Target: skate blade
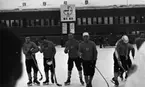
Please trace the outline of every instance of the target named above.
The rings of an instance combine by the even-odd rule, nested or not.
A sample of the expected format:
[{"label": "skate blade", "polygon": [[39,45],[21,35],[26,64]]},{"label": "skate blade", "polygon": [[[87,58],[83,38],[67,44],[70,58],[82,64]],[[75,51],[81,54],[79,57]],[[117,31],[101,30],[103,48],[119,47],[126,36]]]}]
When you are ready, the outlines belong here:
[{"label": "skate blade", "polygon": [[40,84],[34,83],[34,85],[40,86]]},{"label": "skate blade", "polygon": [[49,83],[43,83],[43,85],[49,85]]},{"label": "skate blade", "polygon": [[111,80],[110,80],[114,85],[115,83],[115,81]]},{"label": "skate blade", "polygon": [[27,84],[28,87],[33,85],[31,84]]},{"label": "skate blade", "polygon": [[84,86],[84,83],[81,83],[82,86]]},{"label": "skate blade", "polygon": [[70,83],[64,83],[65,86],[70,85]]}]

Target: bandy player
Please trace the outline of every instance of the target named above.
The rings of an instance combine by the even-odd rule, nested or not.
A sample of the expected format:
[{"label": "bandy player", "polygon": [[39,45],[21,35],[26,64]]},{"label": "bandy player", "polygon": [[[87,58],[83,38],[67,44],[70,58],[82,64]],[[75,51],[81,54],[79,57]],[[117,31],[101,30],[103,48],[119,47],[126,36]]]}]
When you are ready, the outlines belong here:
[{"label": "bandy player", "polygon": [[126,82],[125,87],[145,87],[145,38],[138,38],[136,41],[137,50],[138,50],[135,56],[133,65],[132,66],[130,71],[129,76]]}]

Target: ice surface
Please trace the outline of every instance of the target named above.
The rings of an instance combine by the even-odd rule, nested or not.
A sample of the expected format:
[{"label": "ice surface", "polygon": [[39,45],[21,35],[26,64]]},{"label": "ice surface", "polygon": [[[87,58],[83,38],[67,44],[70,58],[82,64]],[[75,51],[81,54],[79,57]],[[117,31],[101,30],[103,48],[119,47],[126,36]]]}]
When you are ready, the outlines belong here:
[{"label": "ice surface", "polygon": [[[97,48],[98,52],[98,59],[96,65],[101,72],[107,80],[110,86],[111,87],[115,86],[111,83],[110,79],[111,80],[113,76],[113,57],[114,47],[101,48],[101,50],[98,46]],[[64,82],[66,81],[67,77],[67,65],[68,55],[64,53],[64,48],[58,47],[56,47],[56,51],[57,50],[55,58],[56,62],[56,74],[58,82],[59,83],[63,84],[63,86],[61,87],[64,87]],[[23,71],[22,77],[18,80],[16,87],[27,87],[28,78],[27,75],[25,65],[25,58],[23,53],[22,55]],[[45,79],[44,69],[43,64],[43,56],[39,51],[36,55],[36,60],[37,58],[38,65],[43,75],[43,79],[41,82],[40,80],[41,84],[39,87],[58,87],[54,84],[53,86],[52,84],[48,86],[46,86],[42,85],[42,84]],[[97,70],[96,69],[95,73],[92,84],[93,84],[93,87],[107,87],[107,86],[104,80],[101,76]],[[70,87],[84,87],[80,84],[78,72],[75,66],[73,69],[71,81],[71,85],[67,86]],[[38,72],[38,79],[40,78],[40,74]],[[124,87],[122,82],[120,87]],[[36,86],[31,86],[34,87],[38,87]]]}]

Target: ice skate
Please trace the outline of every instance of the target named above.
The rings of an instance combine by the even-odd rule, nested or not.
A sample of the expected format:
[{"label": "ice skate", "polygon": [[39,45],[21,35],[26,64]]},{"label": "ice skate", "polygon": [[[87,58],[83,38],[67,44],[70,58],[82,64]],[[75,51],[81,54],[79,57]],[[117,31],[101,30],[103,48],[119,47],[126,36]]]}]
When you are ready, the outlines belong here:
[{"label": "ice skate", "polygon": [[51,79],[52,84],[54,84],[54,79],[52,74]]},{"label": "ice skate", "polygon": [[83,86],[84,84],[84,82],[82,78],[80,78],[80,82]]},{"label": "ice skate", "polygon": [[43,85],[49,85],[49,80],[47,80],[43,82]]},{"label": "ice skate", "polygon": [[39,85],[40,85],[40,83],[36,78],[33,82],[34,84]]},{"label": "ice skate", "polygon": [[70,85],[70,78],[68,78],[66,82],[63,83],[66,85]]},{"label": "ice skate", "polygon": [[28,80],[30,81],[26,84],[29,86],[32,86],[32,80]]}]

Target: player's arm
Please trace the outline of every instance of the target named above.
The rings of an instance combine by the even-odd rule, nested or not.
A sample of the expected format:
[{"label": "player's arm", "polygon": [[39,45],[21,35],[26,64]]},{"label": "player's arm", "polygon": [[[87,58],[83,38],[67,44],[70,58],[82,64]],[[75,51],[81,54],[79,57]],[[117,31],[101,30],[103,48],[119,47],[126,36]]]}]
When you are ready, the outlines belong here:
[{"label": "player's arm", "polygon": [[78,55],[81,57],[83,53],[83,48],[81,44],[82,43],[79,44]]},{"label": "player's arm", "polygon": [[133,59],[135,55],[135,50],[133,46],[131,44],[131,49]]},{"label": "player's arm", "polygon": [[97,50],[96,45],[97,44],[93,43],[93,54],[94,60],[97,60],[98,51]]},{"label": "player's arm", "polygon": [[43,43],[39,43],[40,47],[39,50],[42,54],[44,47],[42,44]]},{"label": "player's arm", "polygon": [[25,46],[26,45],[23,45],[22,50],[25,55],[26,55],[28,51]]},{"label": "player's arm", "polygon": [[56,53],[56,49],[54,44],[52,42],[52,47],[53,45],[52,50],[53,54],[51,55],[54,57]]},{"label": "player's arm", "polygon": [[[39,50],[38,46],[33,42],[32,43],[33,50],[32,51],[33,53],[37,53]],[[31,52],[31,49],[30,50]]]},{"label": "player's arm", "polygon": [[119,56],[120,46],[120,44],[117,44],[115,51],[115,55],[117,59],[119,65],[125,72],[124,66],[123,68],[122,63]]},{"label": "player's arm", "polygon": [[64,53],[68,53],[69,49],[68,46],[68,42],[66,42],[65,45]]}]

